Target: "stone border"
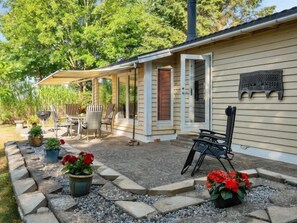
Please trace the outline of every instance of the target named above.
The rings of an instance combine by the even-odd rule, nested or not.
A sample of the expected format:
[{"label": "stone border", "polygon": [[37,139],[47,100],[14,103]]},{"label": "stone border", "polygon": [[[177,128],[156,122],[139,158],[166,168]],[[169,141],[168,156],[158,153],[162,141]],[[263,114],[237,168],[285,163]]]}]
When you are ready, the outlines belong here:
[{"label": "stone border", "polygon": [[[24,222],[33,223],[49,222],[54,223],[59,222],[58,219],[62,222],[72,222],[67,212],[76,207],[76,201],[69,195],[60,196],[53,193],[62,190],[62,186],[53,181],[48,180],[51,176],[45,175],[41,169],[45,167],[43,160],[38,157],[27,143],[7,142],[5,145],[5,150],[8,161],[10,175],[20,215]],[[98,175],[105,179],[97,179],[95,184],[104,185],[109,181],[115,186],[124,191],[134,194],[161,195],[171,196],[155,202],[152,207],[141,202],[122,200],[115,201],[115,204],[134,217],[138,219],[149,215],[153,215],[159,213],[163,214],[189,206],[203,203],[209,199],[206,190],[202,192],[200,197],[193,197],[180,194],[185,192],[192,193],[194,189],[194,184],[205,184],[206,177],[196,178],[148,189],[141,186],[127,177],[112,169],[95,159],[93,163],[93,168]],[[297,186],[297,178],[259,168],[240,171],[247,173],[251,179],[253,177],[257,178],[260,177],[265,179]],[[67,144],[62,147],[66,152],[76,155],[81,152]]]}]

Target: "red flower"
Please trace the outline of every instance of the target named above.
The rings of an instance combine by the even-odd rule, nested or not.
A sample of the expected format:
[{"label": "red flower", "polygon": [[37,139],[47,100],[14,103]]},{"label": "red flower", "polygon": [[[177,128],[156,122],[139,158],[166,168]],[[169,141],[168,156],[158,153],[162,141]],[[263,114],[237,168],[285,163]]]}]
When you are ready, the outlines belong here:
[{"label": "red flower", "polygon": [[63,157],[63,159],[61,163],[64,165],[68,162],[70,157],[72,156],[68,154],[67,155]]},{"label": "red flower", "polygon": [[61,139],[60,140],[60,144],[63,145],[65,144],[65,140]]},{"label": "red flower", "polygon": [[91,164],[93,162],[94,158],[94,156],[92,154],[88,153],[87,153],[84,158],[83,160],[85,164]]},{"label": "red flower", "polygon": [[80,152],[79,155],[80,157],[81,155],[84,156],[88,153],[84,152]]},{"label": "red flower", "polygon": [[237,192],[238,190],[238,185],[236,179],[226,179],[226,183],[225,186],[227,189],[231,189],[233,192]]}]

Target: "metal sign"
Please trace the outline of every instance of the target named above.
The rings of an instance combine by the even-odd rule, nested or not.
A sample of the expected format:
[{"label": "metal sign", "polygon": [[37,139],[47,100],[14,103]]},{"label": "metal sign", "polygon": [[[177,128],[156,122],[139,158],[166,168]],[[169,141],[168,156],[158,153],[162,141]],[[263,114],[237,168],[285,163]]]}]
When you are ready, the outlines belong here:
[{"label": "metal sign", "polygon": [[252,97],[253,93],[258,92],[264,92],[267,98],[268,97],[272,91],[276,91],[278,94],[278,99],[282,101],[283,95],[283,82],[282,78],[283,70],[260,70],[262,71],[257,71],[248,73],[240,74],[240,80],[238,94],[238,98],[241,99],[244,92],[248,93],[250,99]]}]

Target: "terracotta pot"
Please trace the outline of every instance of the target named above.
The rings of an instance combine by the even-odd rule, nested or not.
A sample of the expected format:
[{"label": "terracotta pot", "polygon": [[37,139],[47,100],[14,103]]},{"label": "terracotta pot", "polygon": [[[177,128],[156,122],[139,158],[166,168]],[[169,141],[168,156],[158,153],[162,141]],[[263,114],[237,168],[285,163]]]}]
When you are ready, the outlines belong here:
[{"label": "terracotta pot", "polygon": [[93,174],[89,175],[75,175],[69,174],[69,178],[70,190],[71,195],[77,197],[85,195],[89,193],[90,192],[90,188],[92,184],[92,180]]},{"label": "terracotta pot", "polygon": [[35,147],[40,147],[42,144],[43,140],[43,136],[36,137],[30,136],[28,136],[28,141],[30,145],[30,146]]},{"label": "terracotta pot", "polygon": [[45,158],[48,164],[49,163],[55,163],[59,161],[58,156],[59,158],[59,155],[60,149],[53,149],[51,150],[45,150]]},{"label": "terracotta pot", "polygon": [[224,200],[220,195],[215,201],[214,199],[214,204],[216,208],[225,208],[237,205],[242,203],[240,199],[238,198],[236,193],[234,193],[232,198],[230,199]]}]

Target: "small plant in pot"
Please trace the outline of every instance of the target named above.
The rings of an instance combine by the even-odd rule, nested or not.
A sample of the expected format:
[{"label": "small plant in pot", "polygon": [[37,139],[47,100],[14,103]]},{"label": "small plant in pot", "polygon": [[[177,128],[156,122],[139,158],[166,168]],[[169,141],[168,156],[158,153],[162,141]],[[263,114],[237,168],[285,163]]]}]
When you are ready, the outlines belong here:
[{"label": "small plant in pot", "polygon": [[42,145],[43,139],[43,132],[41,128],[41,126],[35,125],[34,124],[30,130],[29,129],[28,135],[29,133],[28,139],[30,146],[34,147],[38,147]]},{"label": "small plant in pot", "polygon": [[51,138],[49,138],[45,143],[44,148],[45,146],[45,159],[46,159],[48,163],[54,163],[58,162],[59,153],[60,151],[60,146],[66,143],[65,142],[63,139]]},{"label": "small plant in pot", "polygon": [[93,172],[91,165],[94,160],[94,156],[90,153],[82,152],[77,156],[75,156],[68,154],[64,156],[61,163],[64,165],[62,172],[63,172],[69,175],[69,177],[70,191],[71,195],[76,197],[85,195],[89,193],[92,182]]}]

